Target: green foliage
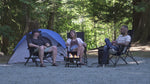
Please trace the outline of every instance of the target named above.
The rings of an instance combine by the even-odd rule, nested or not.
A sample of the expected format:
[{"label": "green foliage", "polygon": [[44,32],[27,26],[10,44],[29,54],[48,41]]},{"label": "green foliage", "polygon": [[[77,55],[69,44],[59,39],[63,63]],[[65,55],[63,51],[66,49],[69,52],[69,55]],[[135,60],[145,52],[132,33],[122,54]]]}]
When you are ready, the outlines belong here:
[{"label": "green foliage", "polygon": [[6,25],[4,26],[0,26],[0,36],[6,37],[10,39],[8,40],[13,40],[12,36],[13,37],[11,34],[14,33],[10,26]]},{"label": "green foliage", "polygon": [[[111,39],[112,40],[114,39],[114,35],[119,35],[119,29],[121,25],[129,25],[131,30],[132,24],[132,11],[133,7],[132,4],[132,0],[80,0],[6,0],[7,3],[3,7],[4,3],[4,0],[0,3],[0,24],[4,26],[0,26],[0,37],[5,36],[9,38],[9,46],[6,47],[10,49],[10,53],[14,47],[19,41],[26,32],[26,25],[29,23],[25,21],[27,18],[32,21],[36,20],[40,23],[40,27],[43,28],[47,28],[52,29],[56,32],[59,33],[66,41],[66,33],[70,31],[72,29],[76,30],[77,32],[81,31],[85,32],[85,41],[88,45],[88,49],[92,49],[95,48],[105,45],[104,40],[106,37]],[[3,19],[1,17],[8,18],[9,18],[6,22],[6,20],[2,21],[1,19]],[[51,22],[53,27],[53,28],[49,27],[49,22]],[[4,10],[3,14],[2,11],[6,8],[4,7],[8,8],[7,13]],[[116,33],[113,33],[115,29]]]},{"label": "green foliage", "polygon": [[[0,36],[0,41],[1,42],[3,41],[2,40],[2,38],[7,38],[10,43],[6,45],[8,45],[12,43],[14,41],[15,37],[13,35],[14,31],[12,30],[10,26],[6,25],[4,26],[0,26],[0,34],[1,38]],[[1,44],[0,42],[0,48],[1,51],[2,44],[2,43]],[[11,53],[13,51],[11,50],[7,51]],[[10,46],[6,47],[6,48],[10,48],[8,47]]]},{"label": "green foliage", "polygon": [[135,11],[138,12],[145,12],[146,8],[148,7],[148,3],[143,1],[134,6]]}]

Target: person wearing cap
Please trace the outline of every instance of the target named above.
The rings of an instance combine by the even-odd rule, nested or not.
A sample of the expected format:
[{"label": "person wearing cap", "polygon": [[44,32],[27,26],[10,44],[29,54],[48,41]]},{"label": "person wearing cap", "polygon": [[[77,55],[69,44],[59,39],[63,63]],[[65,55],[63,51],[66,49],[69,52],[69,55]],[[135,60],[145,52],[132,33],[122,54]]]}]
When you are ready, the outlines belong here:
[{"label": "person wearing cap", "polygon": [[53,63],[52,66],[57,66],[56,63],[57,49],[57,47],[56,46],[52,46],[45,40],[43,39],[45,38],[40,37],[40,32],[42,32],[37,29],[36,29],[32,31],[32,36],[34,36],[30,39],[29,40],[29,47],[34,47],[35,48],[34,51],[35,53],[38,52],[41,64],[40,63],[40,67],[45,67],[43,60],[44,54],[44,52],[52,52],[53,59]]}]

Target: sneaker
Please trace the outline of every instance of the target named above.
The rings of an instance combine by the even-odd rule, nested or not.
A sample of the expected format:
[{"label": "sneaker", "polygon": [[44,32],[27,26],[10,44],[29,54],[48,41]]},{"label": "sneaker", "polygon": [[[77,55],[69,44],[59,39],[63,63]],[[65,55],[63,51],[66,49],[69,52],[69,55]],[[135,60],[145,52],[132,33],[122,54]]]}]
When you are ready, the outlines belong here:
[{"label": "sneaker", "polygon": [[53,63],[52,66],[59,66],[55,63]]},{"label": "sneaker", "polygon": [[41,64],[40,67],[47,67],[43,64]]},{"label": "sneaker", "polygon": [[84,63],[80,62],[79,65],[86,65]]}]

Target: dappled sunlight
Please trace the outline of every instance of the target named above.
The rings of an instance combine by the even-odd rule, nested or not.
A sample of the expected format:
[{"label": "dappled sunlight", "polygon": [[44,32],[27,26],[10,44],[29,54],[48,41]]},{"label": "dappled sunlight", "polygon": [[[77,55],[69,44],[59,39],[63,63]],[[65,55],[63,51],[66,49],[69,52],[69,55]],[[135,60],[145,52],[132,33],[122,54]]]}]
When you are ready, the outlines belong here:
[{"label": "dappled sunlight", "polygon": [[0,56],[4,56],[4,53],[2,52],[0,52]]},{"label": "dappled sunlight", "polygon": [[90,55],[98,56],[98,49],[93,49],[95,50],[91,50],[87,51],[87,54]]},{"label": "dappled sunlight", "polygon": [[9,67],[7,66],[11,66],[13,65],[5,64],[0,64],[0,68],[2,66]]},{"label": "dappled sunlight", "polygon": [[[144,63],[144,60],[140,60],[142,61],[137,61],[139,64]],[[137,63],[133,61],[131,62],[127,62],[130,64],[135,64]]]},{"label": "dappled sunlight", "polygon": [[129,49],[132,51],[150,51],[150,46],[146,45],[148,46],[134,46]]}]

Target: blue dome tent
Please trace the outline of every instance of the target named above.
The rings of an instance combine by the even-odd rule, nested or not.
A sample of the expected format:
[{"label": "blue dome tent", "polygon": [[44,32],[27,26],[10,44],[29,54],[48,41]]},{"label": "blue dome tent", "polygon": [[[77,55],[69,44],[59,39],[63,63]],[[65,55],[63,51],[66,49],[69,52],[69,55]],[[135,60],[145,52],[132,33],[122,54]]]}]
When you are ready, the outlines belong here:
[{"label": "blue dome tent", "polygon": [[[41,35],[48,38],[50,41],[51,39],[52,45],[56,46],[58,45],[62,45],[57,47],[58,49],[58,54],[56,60],[57,61],[62,61],[64,60],[64,56],[66,56],[66,52],[65,51],[66,47],[65,42],[59,34],[53,31],[46,29],[38,29],[41,31]],[[26,48],[28,48],[26,39],[26,35],[23,36],[23,37],[18,43],[14,49],[14,53],[8,62],[9,63],[14,63],[25,62],[26,60],[24,58],[29,56],[29,50]]]}]

